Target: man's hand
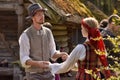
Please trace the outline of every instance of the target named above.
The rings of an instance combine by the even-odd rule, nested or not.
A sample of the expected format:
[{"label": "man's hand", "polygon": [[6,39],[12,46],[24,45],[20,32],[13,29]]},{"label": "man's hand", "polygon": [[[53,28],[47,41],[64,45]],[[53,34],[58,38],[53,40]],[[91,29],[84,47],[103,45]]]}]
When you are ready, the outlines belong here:
[{"label": "man's hand", "polygon": [[61,57],[64,62],[68,57],[69,55],[65,52],[60,52],[62,56]]},{"label": "man's hand", "polygon": [[55,60],[61,57],[63,57],[63,60],[66,60],[68,56],[69,55],[65,52],[58,52],[60,51],[56,52],[53,56],[52,59],[56,59]]},{"label": "man's hand", "polygon": [[47,61],[38,61],[38,66],[41,68],[49,68],[49,63],[51,62]]},{"label": "man's hand", "polygon": [[69,56],[64,55],[61,57],[64,62],[68,57]]}]

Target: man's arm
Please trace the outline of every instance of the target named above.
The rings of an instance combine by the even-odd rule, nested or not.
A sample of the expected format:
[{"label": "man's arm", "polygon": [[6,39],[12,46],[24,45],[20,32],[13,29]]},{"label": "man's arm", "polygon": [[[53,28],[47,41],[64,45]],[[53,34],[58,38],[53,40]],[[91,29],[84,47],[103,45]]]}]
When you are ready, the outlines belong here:
[{"label": "man's arm", "polygon": [[20,61],[23,67],[27,68],[33,66],[39,67],[42,68],[46,68],[49,66],[47,64],[50,62],[46,61],[36,61],[32,60],[29,56],[30,54],[29,50],[30,50],[29,38],[27,37],[26,33],[24,33],[20,36],[19,40],[20,50]]},{"label": "man's arm", "polygon": [[35,61],[30,59],[26,61],[26,65],[37,66],[35,67],[44,68],[49,68],[49,61]]}]

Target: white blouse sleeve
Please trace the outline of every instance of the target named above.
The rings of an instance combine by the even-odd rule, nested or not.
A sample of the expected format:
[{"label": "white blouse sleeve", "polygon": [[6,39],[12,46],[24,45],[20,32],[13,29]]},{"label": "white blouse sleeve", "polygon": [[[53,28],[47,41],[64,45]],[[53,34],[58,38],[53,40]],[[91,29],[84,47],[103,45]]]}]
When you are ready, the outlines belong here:
[{"label": "white blouse sleeve", "polygon": [[86,55],[85,51],[87,50],[85,49],[84,45],[80,44],[76,46],[70,54],[70,55],[65,62],[59,64],[59,63],[50,64],[51,72],[54,73],[64,73],[68,71],[72,68],[73,68],[74,64],[79,60],[84,60],[84,59]]}]

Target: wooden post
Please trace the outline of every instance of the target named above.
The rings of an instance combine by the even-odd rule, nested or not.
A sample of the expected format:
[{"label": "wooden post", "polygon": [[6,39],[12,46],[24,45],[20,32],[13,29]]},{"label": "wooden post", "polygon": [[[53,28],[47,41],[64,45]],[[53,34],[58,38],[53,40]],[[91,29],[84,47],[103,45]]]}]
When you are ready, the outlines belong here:
[{"label": "wooden post", "polygon": [[19,0],[19,3],[16,10],[16,14],[18,15],[18,37],[19,37],[23,30],[24,26],[24,19],[25,21],[24,13],[23,0]]},{"label": "wooden post", "polygon": [[13,80],[23,80],[23,76],[22,72],[19,67],[20,66],[14,65],[13,70]]}]

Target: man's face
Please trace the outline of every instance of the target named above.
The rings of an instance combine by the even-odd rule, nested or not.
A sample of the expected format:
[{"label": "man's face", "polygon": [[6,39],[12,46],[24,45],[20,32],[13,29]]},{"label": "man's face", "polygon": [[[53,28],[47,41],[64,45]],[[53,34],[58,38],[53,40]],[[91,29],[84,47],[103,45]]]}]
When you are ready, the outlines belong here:
[{"label": "man's face", "polygon": [[115,23],[112,23],[110,26],[111,29],[114,34],[118,35],[119,34],[120,36],[120,25],[116,25]]},{"label": "man's face", "polygon": [[113,22],[112,21],[109,25],[109,26],[111,29],[115,27],[115,23]]},{"label": "man's face", "polygon": [[37,11],[36,13],[32,18],[32,19],[34,23],[43,24],[44,22],[44,11]]}]

